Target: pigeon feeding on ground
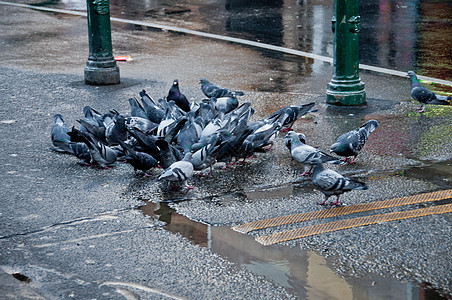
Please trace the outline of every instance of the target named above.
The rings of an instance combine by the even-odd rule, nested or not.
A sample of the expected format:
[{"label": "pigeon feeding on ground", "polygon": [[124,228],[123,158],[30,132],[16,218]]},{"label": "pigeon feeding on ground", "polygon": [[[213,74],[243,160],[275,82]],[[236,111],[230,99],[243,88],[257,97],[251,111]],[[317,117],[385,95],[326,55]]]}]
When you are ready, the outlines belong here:
[{"label": "pigeon feeding on ground", "polygon": [[410,78],[410,92],[413,99],[417,101],[421,104],[420,108],[416,111],[423,113],[425,109],[426,104],[443,105],[447,105],[451,104],[448,101],[452,100],[452,96],[445,96],[436,94],[428,89],[421,85],[416,75],[413,71],[408,71],[406,76]]},{"label": "pigeon feeding on ground", "polygon": [[186,189],[192,189],[193,187],[187,185],[187,180],[193,176],[194,169],[193,165],[190,161],[192,157],[192,153],[188,152],[190,153],[186,153],[183,159],[172,164],[158,177],[158,180],[161,181],[163,180],[169,183],[170,187],[174,187],[174,183],[179,187],[183,187]]},{"label": "pigeon feeding on ground", "polygon": [[364,146],[371,132],[373,132],[379,125],[378,121],[374,120],[370,120],[360,127],[343,134],[337,138],[337,141],[330,146],[330,151],[336,153],[337,155],[345,157],[344,161],[347,162],[350,156],[354,156],[353,160],[348,163],[354,163],[358,154]]},{"label": "pigeon feeding on ground", "polygon": [[89,133],[83,132],[73,127],[72,126],[72,131],[68,133],[71,136],[71,140],[75,142],[82,142],[86,144],[89,150],[91,157],[90,163],[93,165],[97,164],[104,168],[109,168],[117,159],[117,153],[111,148],[104,144]]},{"label": "pigeon feeding on ground", "polygon": [[315,104],[313,101],[312,103],[301,105],[292,105],[284,107],[273,113],[267,118],[269,119],[278,118],[281,123],[282,131],[291,131],[292,127],[296,120],[297,120],[302,116],[309,112]]},{"label": "pigeon feeding on ground", "polygon": [[69,143],[71,142],[70,137],[68,134],[71,130],[68,125],[64,122],[62,114],[54,114],[54,122],[51,128],[51,140],[54,147],[51,148],[53,151],[65,153],[71,153],[71,148],[70,150]]},{"label": "pigeon feeding on ground", "polygon": [[146,177],[148,175],[146,171],[158,165],[158,161],[154,157],[147,153],[134,150],[131,146],[120,140],[118,140],[119,144],[124,150],[126,154],[123,158],[126,162],[133,166],[135,172],[139,170],[144,172]]},{"label": "pigeon feeding on ground", "polygon": [[205,78],[201,78],[199,83],[201,84],[201,88],[204,95],[210,98],[212,97],[217,98],[219,98],[229,96],[242,96],[245,94],[241,91],[233,91],[229,89],[218,86],[211,83],[206,79]]},{"label": "pigeon feeding on ground", "polygon": [[312,183],[324,194],[325,198],[323,202],[317,203],[320,205],[325,205],[329,197],[333,195],[337,196],[336,202],[331,203],[331,205],[338,205],[342,203],[339,200],[340,195],[346,192],[353,190],[367,190],[368,186],[361,182],[346,178],[340,174],[333,170],[329,169],[325,169],[322,164],[322,160],[318,158],[311,160],[311,164],[314,166],[313,169]]},{"label": "pigeon feeding on ground", "polygon": [[312,173],[313,166],[312,163],[314,159],[320,159],[322,163],[327,162],[333,164],[340,164],[344,163],[332,156],[313,147],[309,145],[305,144],[305,137],[303,134],[294,132],[295,131],[289,131],[285,137],[286,145],[290,144],[290,149],[291,155],[297,162],[301,164],[306,168],[307,165],[311,166],[308,171],[304,171],[300,176],[308,175]]}]

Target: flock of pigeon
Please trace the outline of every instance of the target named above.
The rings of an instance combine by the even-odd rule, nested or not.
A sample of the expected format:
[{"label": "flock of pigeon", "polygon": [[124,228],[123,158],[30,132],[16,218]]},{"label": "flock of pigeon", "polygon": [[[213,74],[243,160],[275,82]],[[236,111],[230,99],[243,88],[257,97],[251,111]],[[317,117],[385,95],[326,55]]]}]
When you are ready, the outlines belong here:
[{"label": "flock of pigeon", "polygon": [[[235,91],[215,85],[204,79],[200,79],[201,89],[206,98],[199,103],[191,102],[180,92],[179,83],[175,78],[167,96],[156,101],[143,90],[139,94],[141,99],[129,98],[131,111],[128,116],[113,110],[102,114],[89,106],[83,107],[83,118],[78,120],[80,128],[70,127],[65,123],[61,114],[56,114],[51,129],[52,150],[73,155],[80,159],[81,164],[109,168],[118,160],[126,162],[133,166],[135,172],[142,171],[148,177],[146,171],[156,167],[164,169],[158,180],[167,182],[170,188],[177,187],[187,189],[194,188],[187,184],[187,180],[197,171],[212,170],[213,165],[218,162],[224,162],[226,166],[236,163],[240,158],[244,161],[255,153],[266,151],[273,143],[273,139],[282,131],[288,131],[284,141],[294,160],[308,168],[302,175],[312,175],[312,182],[325,196],[325,201],[318,203],[324,206],[330,196],[337,195],[336,201],[332,205],[340,205],[339,195],[352,190],[365,190],[369,187],[361,182],[346,178],[334,170],[324,168],[323,163],[337,164],[354,163],[358,154],[366,142],[371,132],[375,130],[379,124],[376,120],[369,120],[362,126],[340,136],[329,150],[344,158],[337,158],[306,144],[304,134],[291,131],[292,126],[297,119],[311,111],[314,103],[287,106],[260,120],[251,122],[254,111],[249,101],[240,105],[237,97],[245,95],[240,91]],[[407,73],[411,80],[411,95],[422,104],[419,113],[424,111],[425,104],[446,104],[440,102],[445,100],[420,85],[413,71]]]}]

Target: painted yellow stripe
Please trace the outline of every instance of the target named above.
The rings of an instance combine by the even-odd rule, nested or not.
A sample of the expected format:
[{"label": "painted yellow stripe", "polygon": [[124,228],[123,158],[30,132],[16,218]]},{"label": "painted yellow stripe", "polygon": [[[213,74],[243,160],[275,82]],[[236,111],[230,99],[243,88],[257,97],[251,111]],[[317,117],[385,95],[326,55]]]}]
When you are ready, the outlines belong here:
[{"label": "painted yellow stripe", "polygon": [[381,201],[378,201],[349,206],[332,208],[330,209],[285,216],[262,220],[252,222],[232,227],[233,230],[243,233],[247,233],[251,231],[289,224],[307,221],[314,219],[320,219],[367,211],[387,208],[413,204],[435,201],[452,198],[452,190],[443,190],[438,192],[427,193]]},{"label": "painted yellow stripe", "polygon": [[425,216],[436,214],[440,214],[452,212],[452,204],[447,204],[445,205],[441,205],[406,211],[388,213],[343,220],[339,221],[310,226],[277,233],[265,236],[257,237],[255,240],[264,245],[271,245],[277,243],[319,234],[356,227],[370,225],[379,223]]}]

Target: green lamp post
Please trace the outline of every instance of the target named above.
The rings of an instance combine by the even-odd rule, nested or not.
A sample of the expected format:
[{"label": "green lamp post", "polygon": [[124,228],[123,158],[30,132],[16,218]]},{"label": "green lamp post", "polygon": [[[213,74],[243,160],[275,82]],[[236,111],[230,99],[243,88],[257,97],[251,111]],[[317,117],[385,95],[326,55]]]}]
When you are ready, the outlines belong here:
[{"label": "green lamp post", "polygon": [[327,103],[339,105],[359,105],[366,102],[366,93],[364,87],[364,83],[360,81],[359,72],[359,63],[358,59],[359,49],[360,16],[358,14],[358,0],[334,0],[334,15],[332,19],[332,29],[334,33],[333,60],[334,67],[333,72],[333,77],[327,88]]},{"label": "green lamp post", "polygon": [[87,0],[88,25],[89,43],[89,55],[84,72],[85,80],[85,84],[96,85],[107,85],[118,84],[120,80],[119,68],[116,63],[112,54],[111,28],[110,19],[109,0]]}]

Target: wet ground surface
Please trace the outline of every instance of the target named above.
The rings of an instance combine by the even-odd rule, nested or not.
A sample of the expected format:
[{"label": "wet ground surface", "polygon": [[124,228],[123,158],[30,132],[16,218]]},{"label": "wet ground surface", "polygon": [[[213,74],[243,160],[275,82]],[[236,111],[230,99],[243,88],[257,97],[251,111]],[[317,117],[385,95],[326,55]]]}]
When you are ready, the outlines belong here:
[{"label": "wet ground surface", "polygon": [[[167,190],[154,181],[162,170],[155,170],[150,178],[135,176],[129,166],[118,163],[113,170],[99,170],[82,167],[72,158],[50,152],[48,135],[53,114],[62,113],[69,124],[75,124],[84,105],[91,105],[102,112],[114,108],[125,113],[129,111],[127,100],[144,88],[156,97],[165,95],[172,79],[178,76],[184,92],[192,102],[200,99],[198,77],[205,77],[226,86],[239,88],[247,92],[241,101],[251,101],[256,111],[255,118],[261,118],[285,105],[316,101],[317,111],[296,122],[294,129],[306,133],[308,144],[326,150],[338,135],[372,118],[381,122],[355,164],[336,167],[341,173],[370,184],[369,191],[355,191],[342,196],[346,205],[389,199],[419,193],[452,188],[451,157],[451,111],[449,107],[428,107],[424,116],[414,112],[417,104],[410,100],[406,79],[363,72],[361,77],[366,84],[368,103],[363,107],[333,107],[325,104],[324,92],[331,75],[330,65],[189,36],[113,25],[115,54],[132,54],[134,61],[120,64],[122,84],[109,87],[91,87],[83,85],[83,69],[87,54],[86,21],[82,18],[2,7],[4,13],[15,18],[3,18],[0,49],[9,56],[1,62],[3,108],[0,117],[2,147],[6,154],[2,156],[2,223],[2,270],[10,274],[20,273],[31,279],[27,286],[50,298],[121,298],[125,295],[168,298],[186,297],[192,299],[209,296],[235,299],[240,296],[254,298],[289,298],[290,294],[303,298],[418,299],[422,294],[434,298],[435,291],[422,286],[437,288],[442,293],[451,293],[450,244],[450,214],[439,215],[387,223],[319,235],[268,247],[259,246],[253,237],[293,228],[297,225],[254,232],[248,236],[231,231],[230,226],[260,219],[323,209],[315,204],[324,197],[314,189],[308,178],[299,178],[300,168],[291,159],[283,143],[283,135],[275,141],[275,150],[257,155],[247,163],[224,170],[218,164],[210,177],[194,177],[189,183],[197,187],[188,193]],[[223,29],[224,6],[216,4],[199,9],[190,5],[190,12],[167,14],[160,7],[148,7],[150,16],[204,30],[209,22],[186,22],[173,16],[218,11],[219,17],[213,20]],[[277,15],[282,7],[264,7]],[[401,208],[392,208],[381,212],[397,211]],[[313,220],[308,224],[317,224],[323,221]],[[440,73],[426,73],[442,78]],[[111,3],[120,7],[125,3]]]},{"label": "wet ground surface", "polygon": [[[233,0],[201,2],[195,1],[150,1],[118,0],[110,2],[112,16],[128,19],[153,22],[212,33],[236,37],[294,49],[329,57],[333,57],[333,33],[331,29],[331,19],[334,7],[332,1],[278,1],[256,0],[237,1]],[[449,38],[452,34],[452,3],[448,1],[418,1],[414,0],[392,1],[359,1],[359,10],[361,21],[360,44],[360,63],[403,71],[413,70],[423,75],[452,81],[452,70],[450,64],[452,57],[451,51],[444,51],[444,45],[448,44]],[[38,5],[82,11],[86,10],[84,1],[69,0],[60,2],[52,1],[43,2]],[[148,30],[144,27],[136,26],[136,30]]]}]

